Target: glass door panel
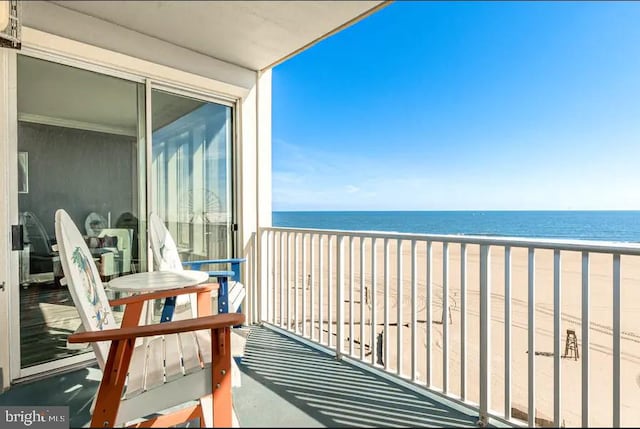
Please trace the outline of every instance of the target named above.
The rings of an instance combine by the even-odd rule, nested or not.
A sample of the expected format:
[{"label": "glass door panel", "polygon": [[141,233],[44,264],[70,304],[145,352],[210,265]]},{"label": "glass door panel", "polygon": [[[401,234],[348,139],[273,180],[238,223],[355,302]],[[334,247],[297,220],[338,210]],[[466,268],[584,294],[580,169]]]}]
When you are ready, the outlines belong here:
[{"label": "glass door panel", "polygon": [[231,146],[232,140],[231,107],[153,90],[152,95],[152,160],[151,164],[152,188],[151,210],[157,213],[166,223],[180,251],[182,261],[230,257],[232,249],[231,229],[232,219],[231,180]]},{"label": "glass door panel", "polygon": [[19,219],[24,226],[25,246],[20,255],[20,337],[21,368],[25,368],[47,363],[86,352],[88,348],[68,347],[65,339],[81,325],[76,310],[66,287],[61,285],[62,272],[58,257],[52,246],[55,242],[54,213],[60,207],[68,212],[86,239],[104,281],[114,277],[145,269],[146,238],[140,239],[140,218],[145,219],[143,170],[145,149],[143,137],[144,111],[144,87],[140,84],[26,56],[18,55],[17,67],[19,193],[18,197]]}]

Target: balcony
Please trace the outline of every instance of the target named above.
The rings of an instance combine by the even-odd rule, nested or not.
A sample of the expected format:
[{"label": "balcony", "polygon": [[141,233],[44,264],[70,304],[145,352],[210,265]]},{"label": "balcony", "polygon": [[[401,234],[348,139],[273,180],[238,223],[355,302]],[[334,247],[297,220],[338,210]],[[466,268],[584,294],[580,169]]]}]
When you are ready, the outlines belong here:
[{"label": "balcony", "polygon": [[383,372],[409,384],[473,409],[481,425],[493,420],[531,426],[636,426],[640,421],[638,375],[640,327],[633,293],[640,284],[639,244],[603,242],[405,234],[280,228],[263,228],[249,252],[250,283],[261,279],[261,292],[250,296],[249,305],[256,318],[298,337],[332,350],[340,359]]},{"label": "balcony", "polygon": [[[244,252],[248,259],[244,274],[248,292],[245,307],[249,326],[236,331],[234,344],[242,374],[242,386],[234,389],[234,404],[240,426],[256,427],[419,426],[638,426],[640,391],[636,383],[640,358],[640,340],[635,300],[629,298],[640,284],[640,245],[621,243],[274,228],[263,228]],[[88,368],[15,387],[0,397],[0,405],[42,404],[55,405],[52,401],[70,406],[73,427],[89,422],[89,407],[100,378],[96,369]]]}]

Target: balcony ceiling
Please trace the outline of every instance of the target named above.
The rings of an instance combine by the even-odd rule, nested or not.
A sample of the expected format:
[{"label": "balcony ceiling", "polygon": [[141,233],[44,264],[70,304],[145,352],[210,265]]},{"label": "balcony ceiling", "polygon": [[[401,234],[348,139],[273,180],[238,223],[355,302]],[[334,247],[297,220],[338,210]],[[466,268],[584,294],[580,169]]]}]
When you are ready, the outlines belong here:
[{"label": "balcony ceiling", "polygon": [[253,70],[261,70],[269,67],[344,25],[353,22],[381,5],[384,1],[54,1],[58,5],[194,51],[221,60]]}]

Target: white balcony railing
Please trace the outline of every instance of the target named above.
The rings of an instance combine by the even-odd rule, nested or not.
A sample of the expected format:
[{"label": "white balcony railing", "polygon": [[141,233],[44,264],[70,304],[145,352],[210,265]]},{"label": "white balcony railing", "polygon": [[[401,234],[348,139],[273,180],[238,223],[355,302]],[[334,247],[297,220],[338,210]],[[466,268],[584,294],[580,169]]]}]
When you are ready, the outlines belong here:
[{"label": "white balcony railing", "polygon": [[357,360],[476,408],[483,425],[492,417],[509,421],[524,420],[531,426],[636,426],[640,421],[640,323],[637,316],[640,305],[630,298],[640,293],[640,245],[622,243],[434,235],[272,228],[263,228],[249,249],[249,282],[258,286],[248,300],[253,320],[272,324],[335,350],[337,356]]}]

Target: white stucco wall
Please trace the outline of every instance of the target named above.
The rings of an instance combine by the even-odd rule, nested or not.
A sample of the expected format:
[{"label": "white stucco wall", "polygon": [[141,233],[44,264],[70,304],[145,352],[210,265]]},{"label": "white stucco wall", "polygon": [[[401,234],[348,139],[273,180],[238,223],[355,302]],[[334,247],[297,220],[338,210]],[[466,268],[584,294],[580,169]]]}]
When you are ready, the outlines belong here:
[{"label": "white stucco wall", "polygon": [[[268,70],[260,74],[258,81],[258,116],[257,121],[258,143],[256,181],[256,192],[257,228],[272,226],[272,103],[272,71]],[[256,269],[255,286],[257,297],[255,301],[258,310],[257,321],[261,321],[268,313],[268,306],[270,302],[267,298],[266,280],[263,288],[262,280],[268,278],[268,273],[266,261],[261,251],[256,253],[255,269]],[[262,250],[267,243],[258,234],[255,245]]]},{"label": "white stucco wall", "polygon": [[242,165],[240,181],[243,191],[241,201],[243,216],[241,220],[240,231],[245,243],[258,226],[271,226],[271,70],[260,74],[257,84],[244,99],[241,106],[242,114],[240,130],[243,143],[240,155],[240,160]]},{"label": "white stucco wall", "polygon": [[259,227],[268,227],[272,225],[272,180],[271,176],[272,164],[272,70],[263,71],[258,80],[258,116],[257,127],[258,137],[257,182],[257,197],[256,204],[258,212],[257,217]]}]

